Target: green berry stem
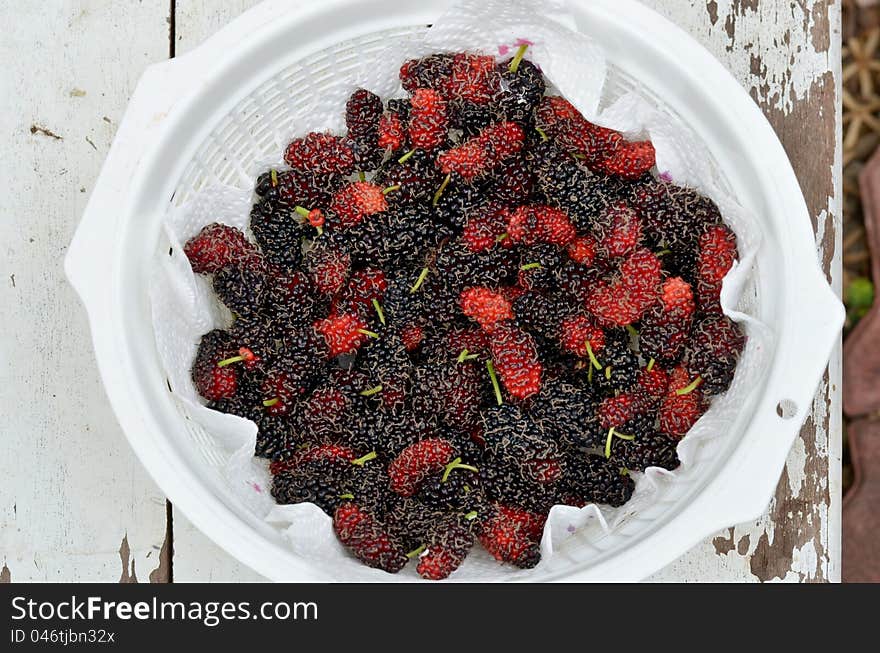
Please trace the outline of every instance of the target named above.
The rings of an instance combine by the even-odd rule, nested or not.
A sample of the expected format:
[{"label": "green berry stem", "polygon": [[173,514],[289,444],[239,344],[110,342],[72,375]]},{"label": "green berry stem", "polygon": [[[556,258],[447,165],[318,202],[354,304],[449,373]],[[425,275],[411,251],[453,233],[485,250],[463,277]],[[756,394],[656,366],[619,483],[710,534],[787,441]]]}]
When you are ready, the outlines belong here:
[{"label": "green berry stem", "polygon": [[241,361],[245,360],[245,357],[241,355],[236,356],[218,361],[217,366],[221,368]]},{"label": "green berry stem", "polygon": [[382,192],[383,195],[387,195],[398,190],[400,190],[401,186],[402,185],[396,184],[398,185],[394,185],[384,188]]},{"label": "green berry stem", "polygon": [[677,395],[682,396],[687,395],[691,393],[695,390],[702,384],[703,380],[701,376],[697,376],[697,378],[690,384],[684,388],[678,389],[675,391]]},{"label": "green berry stem", "polygon": [[414,155],[417,150],[416,149],[412,149],[406,153],[398,159],[398,163],[401,164],[405,163],[406,161]]},{"label": "green berry stem", "polygon": [[366,181],[366,175],[364,171],[359,171],[358,173],[359,181],[363,182]]},{"label": "green berry stem", "polygon": [[478,516],[478,512],[475,510],[473,510],[464,515],[464,519],[468,520],[469,521],[474,519]]},{"label": "green berry stem", "polygon": [[466,348],[461,351],[461,352],[457,358],[457,363],[462,363],[467,359],[468,353],[469,353],[467,348]]},{"label": "green berry stem", "polygon": [[273,188],[278,186],[278,175],[277,170],[273,169],[270,172],[271,184]]},{"label": "green berry stem", "polygon": [[[588,355],[592,366],[597,370],[601,370],[602,366],[593,352],[591,344],[588,338],[585,343]],[[592,379],[592,377],[589,378]]]},{"label": "green berry stem", "polygon": [[417,557],[426,549],[426,545],[423,544],[414,550],[407,553],[406,556],[407,558],[412,559]]},{"label": "green berry stem", "polygon": [[626,329],[629,335],[633,338],[638,338],[639,336],[639,332],[630,324],[626,325]]},{"label": "green berry stem", "polygon": [[612,367],[610,366],[606,366],[604,372],[604,373],[606,380],[610,380],[611,378]]},{"label": "green berry stem", "polygon": [[377,394],[383,390],[383,386],[381,384],[371,388],[358,393],[362,396],[367,397],[373,396]]},{"label": "green berry stem", "polygon": [[436,192],[433,197],[432,202],[432,206],[437,206],[442,195],[451,180],[451,173],[446,176]]},{"label": "green berry stem", "polygon": [[633,435],[623,434],[616,431],[613,426],[609,431],[607,437],[605,447],[605,455],[606,459],[610,458],[611,454],[611,446],[613,438],[616,437],[623,440],[629,441],[633,441],[636,437]]},{"label": "green berry stem", "polygon": [[531,263],[529,263],[522,266],[521,267],[521,271],[528,271],[534,269],[540,269],[543,267],[542,264],[535,262]]},{"label": "green berry stem", "polygon": [[653,368],[656,362],[654,358],[651,358],[649,361],[646,369],[650,372]]},{"label": "green berry stem", "polygon": [[276,397],[268,400],[264,400],[262,403],[264,407],[271,407],[279,403],[280,402],[280,398]]},{"label": "green berry stem", "polygon": [[585,154],[579,153],[573,153],[571,156],[577,160],[585,160],[586,158]]},{"label": "green berry stem", "polygon": [[526,52],[529,46],[528,44],[522,44],[518,49],[516,53],[509,66],[509,72],[513,73],[517,72],[520,64],[523,59]]},{"label": "green berry stem", "polygon": [[613,427],[609,429],[606,440],[604,454],[606,459],[610,459],[611,453],[611,446],[615,431]]},{"label": "green berry stem", "polygon": [[358,329],[357,332],[372,338],[377,339],[380,337],[378,333],[365,329]]},{"label": "green berry stem", "polygon": [[367,462],[376,458],[378,454],[376,451],[371,451],[371,452],[359,458],[352,460],[351,464],[359,466],[363,466]]},{"label": "green berry stem", "polygon": [[372,304],[377,313],[381,324],[385,326],[386,322],[385,316],[381,306],[377,299],[372,299]]},{"label": "green berry stem", "polygon": [[630,472],[626,467],[621,467],[619,472],[621,476],[629,476]]},{"label": "green berry stem", "polygon": [[457,457],[447,465],[441,478],[441,483],[447,482],[449,476],[455,468],[464,469],[475,472],[479,471],[476,467],[461,463],[461,457]]},{"label": "green berry stem", "polygon": [[592,384],[593,380],[594,370],[595,369],[593,365],[590,365],[588,371],[588,383]]},{"label": "green berry stem", "polygon": [[341,499],[352,500],[355,498],[353,494],[349,493],[345,493],[345,494],[338,495],[338,498]]},{"label": "green berry stem", "polygon": [[549,139],[549,137],[544,130],[539,127],[535,126],[535,130],[539,135],[541,138],[543,142],[547,142]]},{"label": "green berry stem", "polygon": [[509,234],[505,233],[503,233],[496,237],[496,242],[499,243],[509,238]]},{"label": "green berry stem", "polygon": [[493,362],[492,360],[487,360],[486,363],[487,369],[490,376],[498,406],[503,405],[503,399]]},{"label": "green berry stem", "polygon": [[310,213],[310,210],[304,207],[297,205],[294,210],[301,216],[307,219]]},{"label": "green berry stem", "polygon": [[662,257],[671,253],[671,250],[667,249],[663,249],[661,250],[654,255],[657,257]]},{"label": "green berry stem", "polygon": [[429,267],[425,267],[421,272],[415,284],[411,287],[410,292],[413,293],[417,292],[424,282],[427,277],[429,273]]}]

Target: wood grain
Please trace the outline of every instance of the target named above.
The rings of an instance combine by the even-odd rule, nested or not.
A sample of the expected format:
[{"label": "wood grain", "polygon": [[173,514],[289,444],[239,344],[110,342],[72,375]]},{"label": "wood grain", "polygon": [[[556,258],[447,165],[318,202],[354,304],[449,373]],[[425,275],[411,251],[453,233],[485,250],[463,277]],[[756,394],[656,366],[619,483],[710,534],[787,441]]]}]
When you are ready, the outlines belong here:
[{"label": "wood grain", "polygon": [[4,191],[0,197],[0,302],[6,314],[0,345],[0,413],[3,417],[3,436],[0,440],[0,582],[145,580],[158,565],[166,528],[165,499],[131,451],[107,403],[95,366],[85,312],[64,277],[62,266],[64,255],[134,86],[146,65],[168,56],[168,0],[113,3],[79,0],[64,3],[0,2],[0,19],[5,26],[0,45],[0,128],[5,138],[0,174]]}]

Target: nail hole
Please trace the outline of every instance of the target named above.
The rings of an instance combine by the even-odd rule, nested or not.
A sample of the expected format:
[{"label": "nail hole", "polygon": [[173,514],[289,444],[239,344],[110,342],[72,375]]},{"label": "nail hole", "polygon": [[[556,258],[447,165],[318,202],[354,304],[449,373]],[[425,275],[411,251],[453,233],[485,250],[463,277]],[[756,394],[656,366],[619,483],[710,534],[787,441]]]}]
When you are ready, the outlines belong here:
[{"label": "nail hole", "polygon": [[777,404],[776,411],[778,416],[785,420],[789,420],[796,416],[798,409],[797,404],[793,401],[789,399],[784,399]]}]

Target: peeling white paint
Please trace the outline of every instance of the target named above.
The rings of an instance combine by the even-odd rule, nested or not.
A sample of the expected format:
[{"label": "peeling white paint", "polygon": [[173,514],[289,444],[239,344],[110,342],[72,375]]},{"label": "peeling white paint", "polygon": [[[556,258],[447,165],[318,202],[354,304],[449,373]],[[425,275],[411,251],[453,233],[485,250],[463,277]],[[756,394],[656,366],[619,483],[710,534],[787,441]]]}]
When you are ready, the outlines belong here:
[{"label": "peeling white paint", "polygon": [[798,463],[806,458],[806,453],[804,441],[800,438],[796,438],[792,450],[786,462],[789,486],[792,496],[799,497],[806,475],[804,465]]},{"label": "peeling white paint", "polygon": [[[708,0],[682,0],[672,3],[667,0],[643,0],[643,2],[682,26],[711,50],[762,104],[789,113],[796,102],[806,98],[814,81],[833,68],[836,48],[818,52],[813,42],[813,33],[817,18],[806,8],[815,6],[817,11],[828,11],[833,25],[839,18],[839,2],[826,9],[824,2],[813,0],[794,2],[766,0],[757,3],[757,10],[741,0],[717,0],[717,18],[712,25]],[[793,60],[783,54],[788,52],[797,53]]]},{"label": "peeling white paint", "polygon": [[802,547],[794,549],[793,553],[791,570],[801,575],[806,579],[813,579],[818,577],[819,567],[819,557],[814,542],[811,540],[805,543]]},{"label": "peeling white paint", "polygon": [[[5,149],[0,164],[0,178],[19,191],[0,196],[0,230],[2,279],[14,273],[17,284],[0,283],[0,305],[17,308],[0,335],[0,414],[4,418],[3,453],[0,457],[0,554],[15,582],[115,582],[119,577],[119,534],[127,529],[132,546],[131,555],[140,570],[153,568],[146,559],[151,543],[165,536],[166,507],[149,502],[159,491],[131,451],[106,400],[95,365],[85,311],[63,275],[61,260],[88,198],[79,188],[93,189],[103,158],[85,141],[87,136],[105,153],[113,133],[102,117],[107,116],[117,126],[143,68],[168,57],[168,3],[103,3],[100,10],[79,16],[81,2],[55,3],[0,3],[1,22],[16,26],[0,39],[0,60],[6,62],[0,78],[0,121],[4,125]],[[32,134],[29,128],[35,123],[64,136],[60,141]],[[90,89],[85,97],[69,98],[71,87]],[[36,46],[39,56],[24,58],[17,55]]]}]

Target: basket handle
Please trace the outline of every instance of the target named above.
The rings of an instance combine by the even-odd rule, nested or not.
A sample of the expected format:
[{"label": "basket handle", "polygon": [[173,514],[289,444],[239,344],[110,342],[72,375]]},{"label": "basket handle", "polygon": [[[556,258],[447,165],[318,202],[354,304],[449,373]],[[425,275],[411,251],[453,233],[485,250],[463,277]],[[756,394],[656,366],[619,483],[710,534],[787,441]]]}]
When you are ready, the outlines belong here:
[{"label": "basket handle", "polygon": [[294,0],[268,0],[257,5],[217,32],[188,54],[147,67],[130,100],[65,258],[65,273],[92,317],[110,298],[109,288],[113,261],[105,256],[96,256],[94,252],[115,252],[124,216],[128,213],[130,180],[134,179],[140,162],[177,102],[191,92],[204,76],[229,49],[241,44],[244,37],[271,23],[281,14],[313,12],[315,5]]},{"label": "basket handle", "polygon": [[[785,319],[791,321],[786,330],[786,344],[770,374],[779,376],[777,382],[769,378],[767,387],[786,388],[785,396],[765,395],[756,402],[750,439],[743,440],[725,468],[719,474],[715,487],[728,496],[727,510],[707,517],[721,528],[753,519],[765,511],[777,485],[789,452],[811,410],[816,392],[828,365],[827,361],[839,343],[845,318],[845,309],[818,266],[811,260],[794,265],[802,272],[792,284],[794,290],[788,303]],[[839,361],[832,361],[830,365],[840,365]]]},{"label": "basket handle", "polygon": [[134,177],[143,154],[153,139],[153,135],[162,128],[162,123],[182,86],[182,76],[176,74],[180,68],[173,60],[148,67],[139,81],[120,124],[65,258],[65,273],[91,315],[109,300],[109,291],[113,261],[109,256],[96,255],[97,252],[115,253],[123,218],[127,213],[130,182]]}]

